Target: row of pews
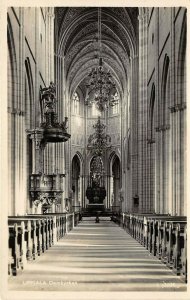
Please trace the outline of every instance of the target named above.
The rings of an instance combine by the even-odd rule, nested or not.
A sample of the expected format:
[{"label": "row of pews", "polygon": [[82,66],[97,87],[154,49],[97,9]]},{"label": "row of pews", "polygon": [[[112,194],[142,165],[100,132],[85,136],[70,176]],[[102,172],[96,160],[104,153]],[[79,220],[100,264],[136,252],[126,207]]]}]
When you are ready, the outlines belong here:
[{"label": "row of pews", "polygon": [[42,215],[38,214],[34,215],[18,216],[9,216],[8,219],[9,241],[8,242],[9,249],[8,262],[8,275],[17,275],[18,271],[24,269],[27,263],[27,261],[34,260],[43,253],[47,250],[66,234],[74,227],[78,224],[79,220],[79,213],[55,213],[53,214],[48,214]]},{"label": "row of pews", "polygon": [[139,215],[124,213],[122,214],[116,214],[111,217],[111,220],[117,223],[121,226],[134,238],[155,256],[159,259],[169,267],[172,268],[175,273],[181,276],[187,283],[187,218],[184,216],[176,216],[153,214],[137,214]]}]

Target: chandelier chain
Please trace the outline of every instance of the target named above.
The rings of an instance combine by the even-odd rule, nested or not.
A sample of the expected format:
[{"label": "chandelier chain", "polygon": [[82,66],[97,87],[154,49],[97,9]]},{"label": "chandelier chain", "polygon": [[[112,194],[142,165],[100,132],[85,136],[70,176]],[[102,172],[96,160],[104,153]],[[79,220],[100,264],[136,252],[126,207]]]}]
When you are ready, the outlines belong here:
[{"label": "chandelier chain", "polygon": [[94,103],[96,107],[99,111],[103,111],[107,109],[111,106],[114,106],[118,102],[115,98],[114,96],[117,92],[116,86],[111,73],[109,70],[105,70],[103,67],[102,48],[102,25],[101,8],[98,8],[98,42],[99,48],[98,67],[92,69],[88,76],[89,79],[87,85],[86,84],[87,90],[87,96],[84,102],[88,105],[92,105],[90,104]]}]

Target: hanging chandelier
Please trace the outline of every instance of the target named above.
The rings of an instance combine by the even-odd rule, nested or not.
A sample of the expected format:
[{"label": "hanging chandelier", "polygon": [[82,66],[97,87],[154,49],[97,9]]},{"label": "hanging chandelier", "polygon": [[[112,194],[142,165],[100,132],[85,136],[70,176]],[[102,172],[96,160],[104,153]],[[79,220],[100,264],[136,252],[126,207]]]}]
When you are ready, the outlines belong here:
[{"label": "hanging chandelier", "polygon": [[114,96],[117,90],[112,76],[109,70],[105,71],[103,67],[102,51],[101,24],[101,8],[98,8],[98,34],[99,54],[98,67],[92,69],[88,76],[88,83],[86,84],[87,90],[87,96],[85,101],[87,105],[91,105],[94,103],[96,107],[99,111],[103,111],[107,109],[108,109],[109,106],[114,106],[118,101]]},{"label": "hanging chandelier", "polygon": [[111,146],[111,137],[105,133],[105,130],[106,126],[100,121],[100,117],[98,117],[98,119],[97,123],[93,125],[93,127],[95,130],[95,132],[89,136],[88,140],[88,144],[87,148],[92,151],[93,154],[97,156],[102,156],[106,149],[110,148]]}]

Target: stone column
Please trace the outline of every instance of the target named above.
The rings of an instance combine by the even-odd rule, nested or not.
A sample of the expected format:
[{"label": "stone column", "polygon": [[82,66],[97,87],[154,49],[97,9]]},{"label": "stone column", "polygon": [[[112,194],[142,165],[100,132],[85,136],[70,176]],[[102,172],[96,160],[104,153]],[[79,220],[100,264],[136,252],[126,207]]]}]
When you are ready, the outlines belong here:
[{"label": "stone column", "polygon": [[[48,8],[46,14],[46,38],[47,36],[46,43],[46,81],[49,85],[50,81],[54,81],[53,82],[55,81],[54,76],[54,17],[55,19],[54,12],[54,8]],[[55,160],[56,154],[56,149],[57,145],[56,144],[48,143],[47,146],[46,154],[47,158],[47,173],[52,174],[50,173],[55,173],[57,168],[56,163],[56,158]],[[57,100],[59,103],[59,99],[57,96]]]},{"label": "stone column", "polygon": [[17,87],[18,97],[14,98],[15,129],[14,127],[15,133],[15,154],[14,152],[15,160],[15,209],[15,214],[24,214],[26,211],[26,199],[27,195],[26,178],[26,171],[25,167],[26,161],[26,145],[25,122],[25,112],[24,77],[24,46],[25,42],[24,37],[24,11],[20,8],[20,18],[19,39],[18,43],[19,53],[19,57],[17,58],[18,78],[16,79],[17,83]]},{"label": "stone column", "polygon": [[150,161],[150,150],[148,156],[148,149],[147,142],[148,138],[147,133],[147,122],[148,110],[147,87],[147,77],[148,73],[147,64],[147,57],[148,35],[148,14],[147,9],[139,9],[139,71],[139,97],[138,104],[139,102],[138,111],[133,113],[138,113],[138,171],[139,175],[138,190],[134,191],[132,197],[134,197],[136,193],[139,197],[139,212],[145,212],[151,210],[150,201],[150,188],[148,187],[150,174],[149,175]]},{"label": "stone column", "polygon": [[32,140],[32,145],[33,149],[32,154],[33,152],[33,159],[32,168],[33,166],[32,173],[34,174],[38,173],[42,173],[43,168],[42,161],[42,156],[43,146],[45,146],[41,143],[43,136],[43,129],[33,129],[35,130],[28,131]]},{"label": "stone column", "polygon": [[81,198],[81,207],[84,208],[85,206],[85,191],[86,193],[85,188],[85,175],[83,175],[85,174],[81,175],[82,179],[82,183]]},{"label": "stone column", "polygon": [[[64,58],[65,57],[60,54],[61,49],[58,49],[58,45],[56,45],[55,55],[53,56],[52,54],[52,61],[55,60],[55,74],[56,94],[57,100],[58,100],[56,108],[56,112],[58,116],[58,121],[61,122],[63,121],[65,115],[65,103],[66,99],[65,95],[66,85],[64,78],[65,77],[64,72]],[[66,189],[68,177],[68,175],[66,171],[66,160],[65,162],[66,156],[66,143],[60,143],[55,146],[55,153],[56,157],[55,164],[56,172],[59,172],[67,175],[66,179],[65,177],[63,183],[63,188],[64,192],[62,194],[62,201],[61,199],[62,204],[61,206],[62,212],[65,208],[65,198],[68,198],[68,192]],[[54,40],[52,40],[52,52],[50,53],[54,53]],[[53,24],[51,21],[52,27],[52,33],[53,31]],[[54,68],[52,66],[52,74]],[[51,18],[54,18],[53,14]],[[53,62],[51,65],[53,66]]]},{"label": "stone column", "polygon": [[[131,101],[130,105],[131,109],[131,166],[132,186],[132,197],[136,194],[138,194],[139,185],[138,170],[138,122],[139,124],[138,115],[138,85],[136,84],[138,80],[138,56],[134,54],[131,58]],[[133,208],[133,202],[132,204],[133,199],[131,199],[132,206]]]},{"label": "stone column", "polygon": [[82,199],[83,189],[83,177],[84,176],[80,175],[79,180],[79,193],[78,202],[78,206],[79,204],[81,208]]},{"label": "stone column", "polygon": [[106,174],[108,175],[106,175],[106,180],[107,184],[106,185],[107,199],[106,208],[110,208],[111,204],[111,200],[110,185],[111,175]]}]

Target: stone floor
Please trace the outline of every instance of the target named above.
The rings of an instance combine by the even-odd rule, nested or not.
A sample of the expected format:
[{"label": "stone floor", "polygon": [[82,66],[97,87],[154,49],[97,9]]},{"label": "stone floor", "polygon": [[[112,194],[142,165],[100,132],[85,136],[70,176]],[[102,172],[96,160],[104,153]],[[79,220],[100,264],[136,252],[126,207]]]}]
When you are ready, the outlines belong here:
[{"label": "stone floor", "polygon": [[36,260],[28,263],[26,269],[15,277],[10,277],[8,285],[10,291],[16,290],[17,291],[186,291],[186,284],[168,268],[152,255],[141,245],[123,230],[107,218],[102,218],[98,224],[94,222],[94,218],[86,218],[66,236]]}]

